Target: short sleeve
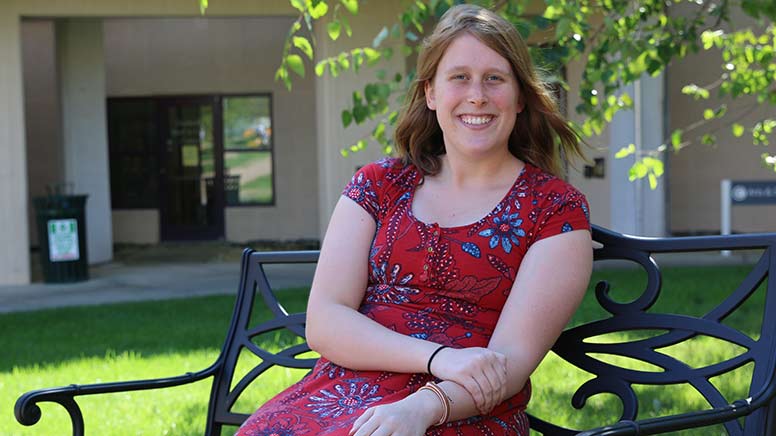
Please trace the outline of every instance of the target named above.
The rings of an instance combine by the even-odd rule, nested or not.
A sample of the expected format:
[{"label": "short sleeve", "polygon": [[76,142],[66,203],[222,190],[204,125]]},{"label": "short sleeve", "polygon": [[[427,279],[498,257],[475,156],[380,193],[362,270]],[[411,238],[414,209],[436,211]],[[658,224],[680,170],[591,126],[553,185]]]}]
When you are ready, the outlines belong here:
[{"label": "short sleeve", "polygon": [[590,220],[589,207],[586,199],[584,195],[572,186],[559,180],[558,186],[553,189],[547,196],[547,200],[550,204],[543,212],[536,228],[534,242],[555,235],[581,229],[590,230]]},{"label": "short sleeve", "polygon": [[379,215],[381,192],[383,185],[383,180],[385,171],[385,167],[377,163],[370,163],[357,171],[346,185],[341,194],[353,201],[364,209],[378,222]]}]

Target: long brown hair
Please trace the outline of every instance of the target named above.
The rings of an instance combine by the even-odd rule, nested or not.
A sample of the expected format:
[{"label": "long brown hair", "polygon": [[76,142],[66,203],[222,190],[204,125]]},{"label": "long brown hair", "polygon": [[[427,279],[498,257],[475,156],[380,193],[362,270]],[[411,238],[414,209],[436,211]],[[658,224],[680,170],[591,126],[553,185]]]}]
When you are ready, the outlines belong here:
[{"label": "long brown hair", "polygon": [[400,157],[407,163],[412,163],[425,174],[434,175],[440,171],[441,163],[439,156],[445,153],[442,132],[434,112],[426,107],[425,84],[433,80],[442,57],[453,40],[464,33],[470,34],[495,51],[509,62],[518,82],[520,99],[524,109],[518,116],[509,140],[509,151],[516,157],[554,175],[561,175],[559,149],[563,150],[567,156],[583,157],[578,134],[571,128],[559,110],[551,89],[547,83],[539,79],[532,62],[526,45],[514,26],[492,11],[475,5],[458,5],[451,8],[444,14],[431,35],[425,39],[417,61],[416,78],[410,88],[405,109],[402,113],[395,130],[395,144]]}]

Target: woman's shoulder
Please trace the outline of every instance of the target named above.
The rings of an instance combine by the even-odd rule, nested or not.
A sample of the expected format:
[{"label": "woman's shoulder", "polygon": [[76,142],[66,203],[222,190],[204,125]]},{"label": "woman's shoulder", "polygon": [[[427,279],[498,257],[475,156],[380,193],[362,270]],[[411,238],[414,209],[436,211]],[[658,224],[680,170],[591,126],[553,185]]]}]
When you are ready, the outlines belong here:
[{"label": "woman's shoulder", "polygon": [[550,193],[562,194],[584,198],[584,194],[570,183],[540,168],[529,163],[526,163],[523,177],[527,186],[537,194],[543,197]]},{"label": "woman's shoulder", "polygon": [[361,174],[379,184],[388,186],[396,184],[404,185],[405,181],[414,179],[416,172],[414,165],[406,163],[404,160],[394,157],[385,157],[365,165],[357,171],[356,176]]}]

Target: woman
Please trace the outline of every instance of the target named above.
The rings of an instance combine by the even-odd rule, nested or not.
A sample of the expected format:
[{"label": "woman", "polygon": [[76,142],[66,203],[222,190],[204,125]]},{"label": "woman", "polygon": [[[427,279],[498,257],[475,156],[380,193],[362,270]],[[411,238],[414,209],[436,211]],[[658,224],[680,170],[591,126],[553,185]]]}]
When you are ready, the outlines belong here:
[{"label": "woman", "polygon": [[360,169],[346,187],[333,213],[322,248],[308,304],[306,333],[309,346],[322,356],[311,374],[264,405],[242,425],[238,435],[494,435],[529,435],[525,410],[530,394],[529,377],[565,326],[581,299],[591,274],[592,254],[587,205],[583,195],[557,177],[557,148],[579,155],[578,138],[559,114],[550,93],[536,77],[526,48],[515,29],[498,15],[474,5],[451,7],[424,44],[406,109],[395,130],[399,159],[388,158]]}]

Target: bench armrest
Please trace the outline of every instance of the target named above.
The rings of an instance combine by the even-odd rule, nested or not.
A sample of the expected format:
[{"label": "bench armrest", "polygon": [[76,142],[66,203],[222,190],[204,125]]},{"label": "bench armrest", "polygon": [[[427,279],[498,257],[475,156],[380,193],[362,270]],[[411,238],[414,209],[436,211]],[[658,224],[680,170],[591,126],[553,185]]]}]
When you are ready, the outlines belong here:
[{"label": "bench armrest", "polygon": [[580,432],[577,436],[635,436],[657,434],[724,423],[751,413],[761,406],[755,406],[750,399],[736,401],[725,406],[705,410],[634,421],[621,421],[615,424],[596,428]]},{"label": "bench armrest", "polygon": [[41,411],[37,403],[44,402],[56,402],[66,409],[70,417],[73,436],[84,436],[84,422],[80,407],[74,398],[78,396],[157,389],[183,385],[198,381],[214,375],[220,367],[220,360],[204,370],[193,373],[189,372],[183,375],[164,378],[131,381],[102,383],[82,385],[73,384],[68,386],[40,389],[27,392],[21,395],[16,401],[14,412],[17,421],[26,426],[32,426],[40,420]]}]

